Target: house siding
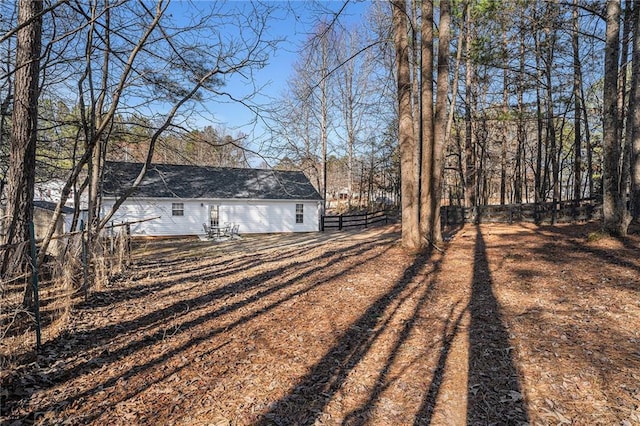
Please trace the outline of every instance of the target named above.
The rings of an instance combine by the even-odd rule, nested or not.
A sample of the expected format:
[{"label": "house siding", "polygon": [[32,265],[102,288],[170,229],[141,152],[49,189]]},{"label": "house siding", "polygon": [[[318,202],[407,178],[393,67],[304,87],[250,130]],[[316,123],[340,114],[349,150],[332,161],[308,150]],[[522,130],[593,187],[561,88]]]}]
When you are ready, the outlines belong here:
[{"label": "house siding", "polygon": [[[194,199],[182,200],[174,198],[166,199],[131,198],[123,203],[111,220],[115,223],[130,222],[152,218],[156,219],[134,224],[130,227],[132,234],[142,236],[161,236],[200,235],[204,233],[203,224],[209,222],[210,206],[216,205],[220,206],[219,224],[233,223],[239,224],[239,234],[290,232],[313,232],[319,230],[319,222],[320,206],[318,201],[274,200],[236,200]],[[172,203],[181,202],[184,206],[184,216],[172,216]],[[296,204],[303,204],[304,214],[303,224],[296,223]],[[104,199],[102,213],[106,214],[114,204],[112,199]]]}]

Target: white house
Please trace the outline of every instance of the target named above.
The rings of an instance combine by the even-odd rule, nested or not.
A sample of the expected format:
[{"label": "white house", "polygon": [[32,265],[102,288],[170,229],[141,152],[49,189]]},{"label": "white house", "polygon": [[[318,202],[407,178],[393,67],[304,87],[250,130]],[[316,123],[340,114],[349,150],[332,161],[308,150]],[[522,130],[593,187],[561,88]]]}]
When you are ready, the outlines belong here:
[{"label": "white house", "polygon": [[[239,234],[256,233],[301,232],[319,231],[322,198],[302,172],[289,171],[157,164],[150,167],[138,188],[120,207],[111,220],[116,223],[129,222],[152,218],[156,219],[131,225],[131,234],[143,236],[171,236],[204,234],[204,226],[222,226],[228,223],[239,224]],[[142,168],[141,163],[106,162],[103,189],[102,215],[110,211],[119,195],[132,185]]]}]

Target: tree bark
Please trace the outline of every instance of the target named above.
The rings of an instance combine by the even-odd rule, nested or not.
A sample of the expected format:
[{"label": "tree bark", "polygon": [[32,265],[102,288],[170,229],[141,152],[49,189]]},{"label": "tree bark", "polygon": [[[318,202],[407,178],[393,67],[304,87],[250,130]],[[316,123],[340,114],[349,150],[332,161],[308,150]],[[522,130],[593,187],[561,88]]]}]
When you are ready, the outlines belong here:
[{"label": "tree bark", "polygon": [[573,89],[574,101],[574,183],[573,198],[576,203],[581,199],[582,177],[582,135],[581,126],[582,122],[581,118],[582,114],[581,110],[582,106],[581,93],[582,84],[580,55],[579,46],[579,13],[577,0],[573,1],[573,29],[572,36],[574,85]]},{"label": "tree bark", "polygon": [[[502,111],[503,115],[501,121],[501,155],[500,186],[500,205],[506,205],[507,180],[507,175],[508,133],[509,119],[508,121],[509,111],[508,73],[508,67],[504,67],[503,72],[503,100]],[[506,31],[503,27],[503,40],[504,57],[507,58],[508,42],[506,35]]]},{"label": "tree bark", "polygon": [[[523,199],[523,193],[522,189],[523,183],[523,164],[527,164],[524,160],[525,152],[526,130],[524,99],[524,83],[526,78],[525,73],[526,58],[525,29],[523,24],[525,11],[522,10],[520,18],[521,20],[520,27],[519,67],[517,89],[517,102],[518,108],[517,131],[517,147],[515,161],[514,200],[516,204],[522,203]],[[526,186],[526,179],[524,181]]]},{"label": "tree bark", "polygon": [[444,154],[446,143],[446,130],[449,82],[449,62],[450,52],[449,45],[451,40],[450,25],[451,21],[450,0],[440,0],[440,7],[439,33],[438,48],[437,83],[434,122],[434,149],[432,171],[432,188],[431,211],[432,216],[431,227],[431,241],[436,243],[442,241],[442,228],[440,222],[440,211],[442,195],[443,167]]},{"label": "tree bark", "polygon": [[[543,187],[542,164],[543,127],[542,102],[542,96],[540,92],[540,86],[538,83],[535,87],[536,97],[536,127],[537,133],[536,156],[536,160],[534,180],[534,202],[537,204],[542,203],[545,199],[545,195]],[[538,31],[534,29],[535,58],[538,81],[542,81],[542,62],[541,55],[542,55]],[[534,21],[537,20],[536,8],[534,8]]]},{"label": "tree bark", "polygon": [[399,134],[401,165],[401,195],[402,217],[402,244],[407,250],[417,251],[422,248],[420,234],[418,204],[419,198],[414,163],[414,154],[416,146],[416,141],[413,129],[412,107],[411,103],[412,89],[409,60],[409,45],[407,35],[407,25],[406,4],[405,0],[395,0],[391,2],[397,73],[397,87],[399,122],[398,130]]},{"label": "tree bark", "polygon": [[420,121],[421,125],[420,142],[421,149],[420,178],[420,228],[421,236],[431,240],[433,217],[432,207],[433,189],[433,181],[434,129],[433,78],[434,73],[433,66],[434,55],[433,10],[433,1],[422,1],[421,41],[421,110]]},{"label": "tree bark", "polygon": [[470,13],[470,6],[468,2],[466,8],[467,24],[466,22],[465,47],[466,54],[465,67],[465,171],[465,180],[464,184],[465,190],[465,207],[475,207],[477,202],[477,174],[475,148],[473,142],[473,129],[472,116],[473,118],[472,101],[473,76],[474,72],[471,54],[471,35],[472,21],[473,17]]},{"label": "tree bark", "polygon": [[627,216],[621,193],[620,170],[621,144],[618,127],[619,123],[618,98],[618,69],[620,34],[620,0],[608,0],[606,10],[606,34],[604,67],[603,112],[603,231],[616,236],[622,236],[626,235],[628,225]]},{"label": "tree bark", "polygon": [[636,221],[640,221],[640,104],[639,106],[640,98],[640,6],[636,3],[633,13],[633,29],[632,58],[632,79],[630,85],[629,100],[627,122],[627,138],[631,147],[630,164],[631,190],[630,199],[630,207],[632,216]]},{"label": "tree bark", "polygon": [[551,219],[551,223],[555,225],[557,218],[557,209],[560,198],[559,171],[559,162],[558,157],[559,151],[555,123],[555,114],[553,92],[553,83],[552,78],[554,71],[553,65],[555,57],[554,53],[556,41],[556,36],[555,17],[556,11],[552,2],[547,3],[547,15],[548,25],[545,29],[546,35],[546,65],[545,69],[546,79],[546,109],[546,129],[547,143],[550,147],[550,155],[552,168],[551,183],[553,203]]},{"label": "tree bark", "polygon": [[[39,72],[41,48],[42,20],[41,14],[43,3],[37,0],[20,0],[18,4],[18,25],[22,26],[17,35],[16,69],[14,83],[14,107],[12,115],[13,128],[10,143],[9,167],[7,175],[7,200],[6,213],[8,221],[5,243],[9,244],[30,241],[29,227],[33,217],[33,206],[34,190],[39,90]],[[16,265],[20,271],[27,271],[30,245],[26,244],[18,256]],[[7,249],[3,258],[2,272],[8,272],[11,250]],[[24,304],[31,305],[30,292],[31,286],[27,285]]]}]

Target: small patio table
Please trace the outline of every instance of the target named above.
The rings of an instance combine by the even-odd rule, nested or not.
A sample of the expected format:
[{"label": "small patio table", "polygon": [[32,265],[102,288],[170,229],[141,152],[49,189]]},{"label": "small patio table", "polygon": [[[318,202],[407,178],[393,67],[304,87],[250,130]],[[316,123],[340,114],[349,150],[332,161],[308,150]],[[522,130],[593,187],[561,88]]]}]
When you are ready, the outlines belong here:
[{"label": "small patio table", "polygon": [[229,226],[211,226],[210,229],[209,233],[210,232],[209,236],[213,238],[219,239],[220,237],[228,235],[229,230]]}]

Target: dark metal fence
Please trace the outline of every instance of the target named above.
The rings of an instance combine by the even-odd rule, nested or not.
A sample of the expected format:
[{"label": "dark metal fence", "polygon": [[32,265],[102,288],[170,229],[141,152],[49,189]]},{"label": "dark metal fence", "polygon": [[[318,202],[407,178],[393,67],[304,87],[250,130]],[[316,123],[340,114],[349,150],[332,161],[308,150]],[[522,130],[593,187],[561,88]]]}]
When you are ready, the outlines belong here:
[{"label": "dark metal fence", "polygon": [[390,213],[386,211],[378,211],[374,212],[366,212],[357,214],[335,215],[323,215],[321,219],[321,230],[324,231],[330,229],[336,229],[341,230],[346,228],[359,227],[366,228],[371,225],[379,223],[388,223],[390,219]]},{"label": "dark metal fence", "polygon": [[484,223],[495,222],[506,223],[521,222],[544,223],[561,223],[599,219],[602,213],[600,199],[585,199],[578,201],[569,201],[540,203],[478,206],[470,208],[457,206],[443,206],[441,210],[441,221],[444,226],[466,223]]}]

